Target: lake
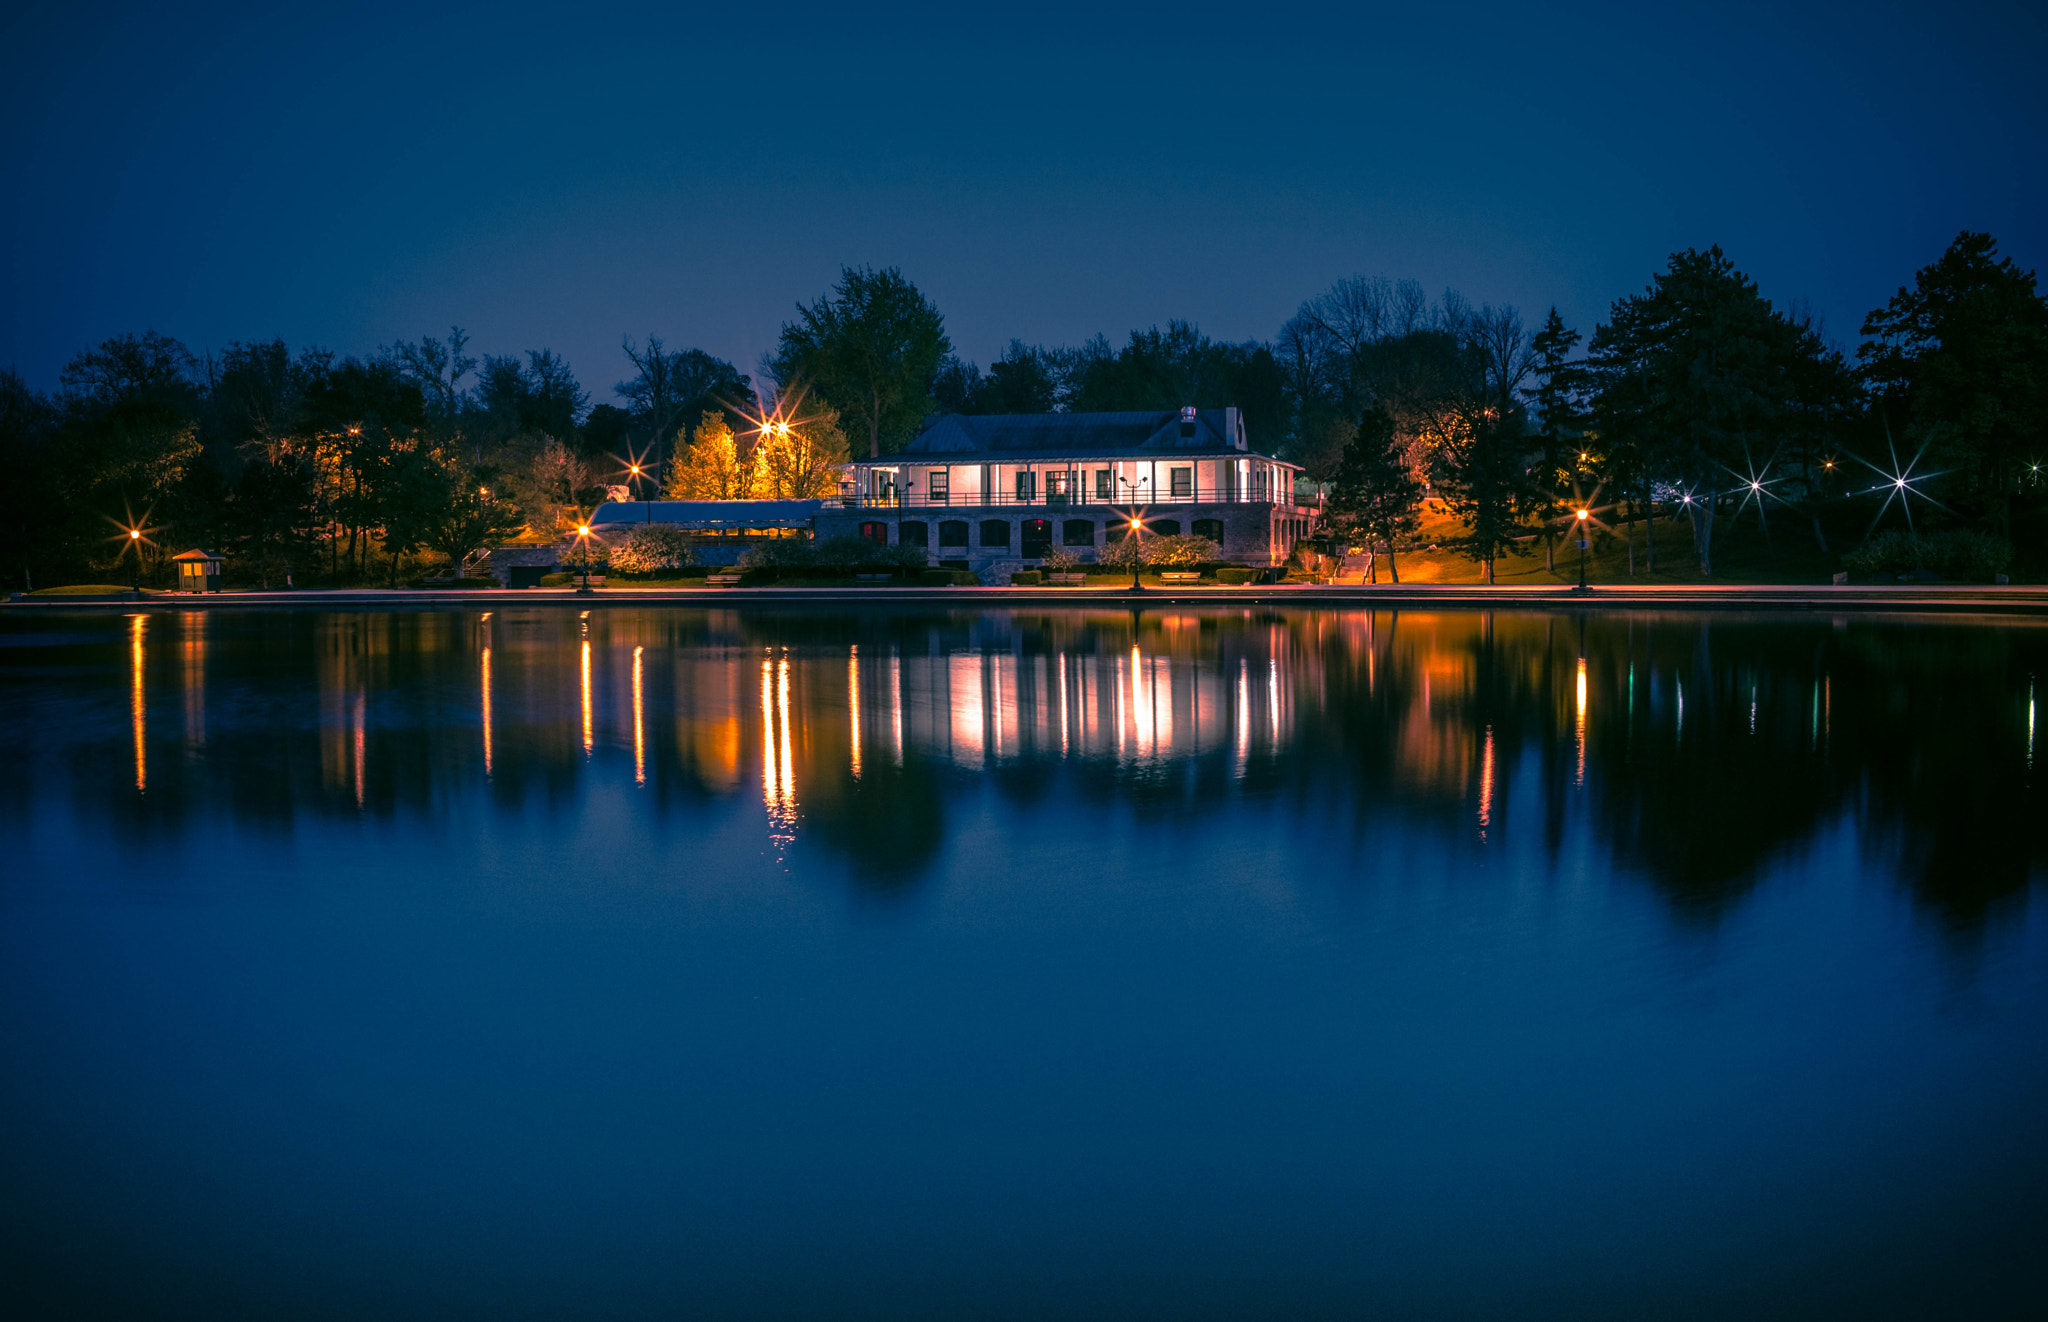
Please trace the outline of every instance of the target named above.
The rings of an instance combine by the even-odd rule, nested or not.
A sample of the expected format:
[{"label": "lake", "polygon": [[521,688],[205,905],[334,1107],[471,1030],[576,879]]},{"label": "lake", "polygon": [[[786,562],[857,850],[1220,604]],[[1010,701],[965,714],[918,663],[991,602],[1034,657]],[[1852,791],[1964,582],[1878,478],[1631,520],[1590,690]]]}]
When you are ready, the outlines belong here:
[{"label": "lake", "polygon": [[164,611],[0,616],[0,808],[9,842],[0,905],[0,1285],[27,1317],[1046,1317],[1787,1318],[2048,1316],[2048,933],[2035,682],[2048,668],[2048,626],[2031,619],[1720,612],[1201,609],[530,609],[481,612]]}]

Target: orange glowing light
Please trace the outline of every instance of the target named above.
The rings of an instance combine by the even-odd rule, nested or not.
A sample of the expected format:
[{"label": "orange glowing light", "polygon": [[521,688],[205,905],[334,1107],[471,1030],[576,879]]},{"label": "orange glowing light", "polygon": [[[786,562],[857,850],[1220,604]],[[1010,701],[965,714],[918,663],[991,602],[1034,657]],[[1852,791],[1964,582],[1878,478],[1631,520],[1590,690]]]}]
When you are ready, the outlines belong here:
[{"label": "orange glowing light", "polygon": [[590,528],[586,525],[580,525],[577,529],[577,535],[580,537],[587,537],[590,533]]},{"label": "orange glowing light", "polygon": [[1585,509],[1580,509],[1576,511],[1576,518],[1582,521],[1589,518],[1589,510]]}]

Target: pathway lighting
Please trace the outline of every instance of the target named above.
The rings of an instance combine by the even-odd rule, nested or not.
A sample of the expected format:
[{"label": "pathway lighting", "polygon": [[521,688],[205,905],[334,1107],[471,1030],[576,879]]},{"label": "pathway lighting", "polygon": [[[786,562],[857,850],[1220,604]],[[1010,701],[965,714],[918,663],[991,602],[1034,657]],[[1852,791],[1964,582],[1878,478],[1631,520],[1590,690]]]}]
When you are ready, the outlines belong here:
[{"label": "pathway lighting", "polygon": [[[1141,538],[1143,528],[1142,519],[1142,507],[1140,503],[1140,489],[1150,480],[1142,476],[1135,484],[1127,477],[1119,476],[1118,480],[1125,486],[1131,502],[1128,537],[1134,541]],[[1141,558],[1137,553],[1138,547],[1134,547],[1132,563],[1132,582],[1128,591],[1140,593],[1144,590],[1140,581]]]},{"label": "pathway lighting", "polygon": [[588,524],[578,526],[576,532],[582,552],[582,583],[578,590],[582,594],[590,593],[588,541],[591,531]]},{"label": "pathway lighting", "polygon": [[1590,517],[1590,511],[1584,507],[1574,511],[1579,535],[1578,546],[1580,553],[1580,568],[1578,591],[1585,592],[1589,591],[1587,577],[1587,554],[1589,543],[1589,530],[1587,523]]}]

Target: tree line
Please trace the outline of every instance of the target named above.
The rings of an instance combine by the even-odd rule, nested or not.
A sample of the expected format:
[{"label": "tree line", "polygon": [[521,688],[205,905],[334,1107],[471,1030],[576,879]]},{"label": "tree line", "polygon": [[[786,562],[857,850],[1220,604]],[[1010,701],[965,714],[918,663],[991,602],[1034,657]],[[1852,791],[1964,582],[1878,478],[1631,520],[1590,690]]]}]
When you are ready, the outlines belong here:
[{"label": "tree line", "polygon": [[1013,341],[986,370],[955,353],[939,308],[897,269],[846,268],[832,289],[797,308],[753,376],[702,350],[625,337],[625,375],[598,404],[558,353],[475,354],[460,327],[353,358],[268,340],[199,355],[156,331],[118,336],[76,355],[49,393],[0,372],[0,552],[27,583],[108,573],[132,547],[143,573],[160,576],[165,553],[196,544],[228,552],[247,581],[393,582],[431,560],[455,566],[516,534],[552,540],[605,497],[780,498],[830,495],[848,455],[897,451],[937,414],[1240,407],[1255,445],[1302,464],[1330,534],[1393,549],[1412,533],[1425,495],[1457,517],[1456,547],[1484,567],[1532,534],[1552,549],[1580,508],[1635,540],[1637,519],[1660,511],[1690,520],[1701,568],[1711,573],[1715,521],[1747,512],[1801,521],[1825,550],[1824,507],[1856,492],[1883,499],[1878,516],[1918,532],[1957,529],[2029,545],[2048,414],[2048,301],[1987,234],[1966,233],[1865,320],[1852,358],[1805,309],[1776,307],[1720,248],[1682,252],[1586,336],[1553,310],[1532,330],[1515,308],[1427,294],[1416,281],[1352,277],[1305,301],[1271,341],[1215,342],[1186,320],[1061,347]]}]

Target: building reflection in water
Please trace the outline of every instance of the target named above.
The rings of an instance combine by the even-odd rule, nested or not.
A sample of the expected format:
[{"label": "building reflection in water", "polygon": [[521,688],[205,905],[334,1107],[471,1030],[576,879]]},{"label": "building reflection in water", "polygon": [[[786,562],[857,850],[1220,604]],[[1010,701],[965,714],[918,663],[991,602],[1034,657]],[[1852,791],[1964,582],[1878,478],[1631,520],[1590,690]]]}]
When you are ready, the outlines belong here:
[{"label": "building reflection in water", "polygon": [[[741,803],[755,766],[770,835],[784,851],[802,836],[877,871],[940,856],[948,801],[985,782],[1001,795],[1044,796],[1064,784],[1092,805],[1123,799],[1147,814],[1208,818],[1256,799],[1355,859],[1371,822],[1487,848],[1530,835],[1557,849],[1567,817],[1581,819],[1621,865],[1659,879],[1678,904],[1707,913],[1739,896],[1767,861],[1848,819],[1925,889],[1965,908],[2014,891],[2036,866],[2035,681],[2048,631],[2025,622],[1929,625],[1713,615],[1589,613],[1586,618],[1451,612],[947,611],[898,615],[612,609],[577,616],[540,609],[473,615],[423,613],[250,616],[211,612],[119,619],[131,690],[121,767],[100,781],[165,812],[202,799],[287,823],[302,810],[407,813],[483,785],[505,812],[567,801],[604,776],[631,777],[653,822],[687,804]],[[186,757],[148,763],[148,646],[165,627],[179,634]],[[445,737],[474,718],[478,739]]]},{"label": "building reflection in water", "polygon": [[196,757],[204,747],[206,735],[205,720],[207,623],[208,616],[206,611],[186,611],[179,615],[185,749],[187,757]]}]

